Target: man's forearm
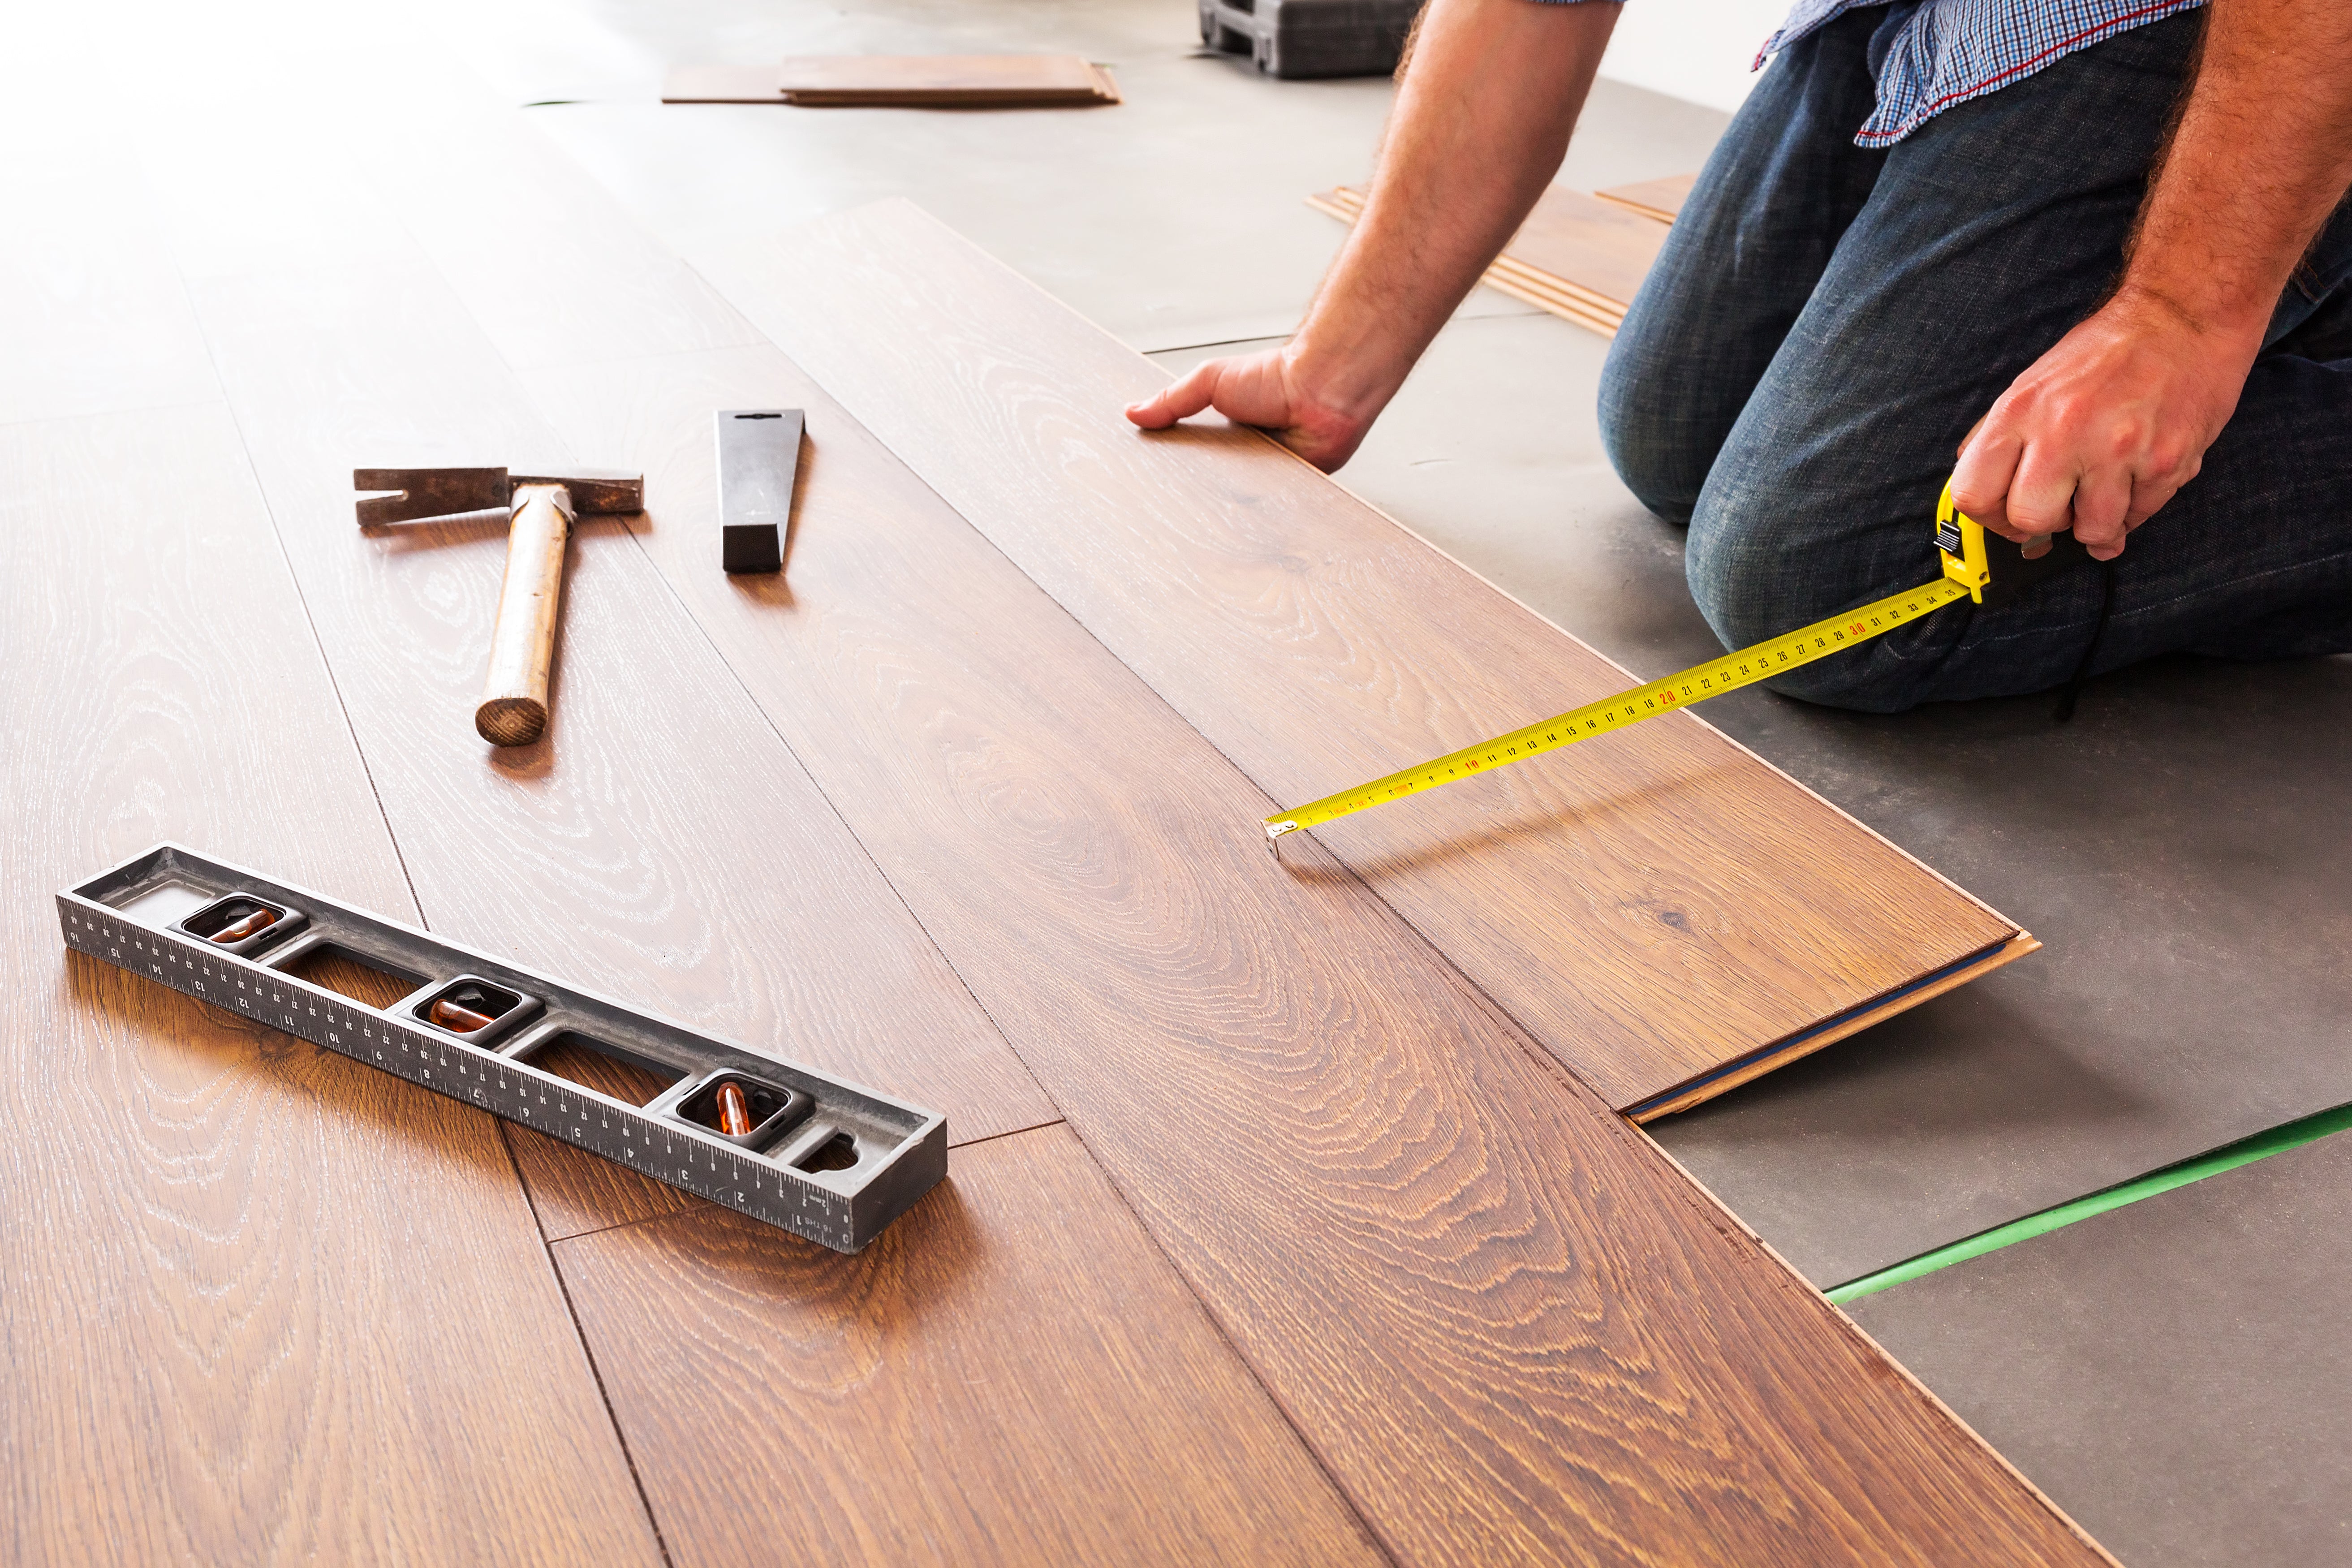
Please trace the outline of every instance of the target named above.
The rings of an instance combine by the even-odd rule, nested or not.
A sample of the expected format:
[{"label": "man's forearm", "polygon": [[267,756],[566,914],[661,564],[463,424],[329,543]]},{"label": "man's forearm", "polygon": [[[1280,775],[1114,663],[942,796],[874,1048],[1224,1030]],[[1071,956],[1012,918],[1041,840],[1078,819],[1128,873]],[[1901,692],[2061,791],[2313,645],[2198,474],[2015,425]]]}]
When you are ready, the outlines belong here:
[{"label": "man's forearm", "polygon": [[1383,405],[1448,316],[1517,229],[1559,166],[1620,7],[1612,0],[1575,5],[1538,5],[1528,0],[1431,0],[1400,89],[1366,208],[1315,299],[1290,351],[1303,375],[1332,406],[1368,417]]},{"label": "man's forearm", "polygon": [[2352,180],[2352,6],[2308,4],[2306,0],[2211,0],[2199,67],[2169,147],[2143,208],[2120,290],[2176,312],[2196,330],[2259,340],[2292,270]]}]

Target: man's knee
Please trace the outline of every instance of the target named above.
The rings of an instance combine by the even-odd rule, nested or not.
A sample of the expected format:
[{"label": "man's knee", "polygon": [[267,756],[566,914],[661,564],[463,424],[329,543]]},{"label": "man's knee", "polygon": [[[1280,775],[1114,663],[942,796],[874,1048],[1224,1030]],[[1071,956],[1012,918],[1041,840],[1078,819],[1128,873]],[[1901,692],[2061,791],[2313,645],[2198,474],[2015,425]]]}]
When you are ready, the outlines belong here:
[{"label": "man's knee", "polygon": [[1676,411],[1673,354],[1662,333],[1643,328],[1662,312],[1654,308],[1631,315],[1611,347],[1601,379],[1598,402],[1599,425],[1604,450],[1620,479],[1646,509],[1667,521],[1686,525],[1691,520],[1714,453]]},{"label": "man's knee", "polygon": [[[1866,519],[1855,506],[1808,504],[1808,490],[1765,464],[1724,462],[1703,492],[1692,519],[1685,569],[1694,598],[1717,637],[1733,651],[1754,647],[1934,577],[1937,562],[1924,512],[1915,530],[1907,518]],[[1826,706],[1882,713],[1906,710],[1928,697],[1945,648],[1937,628],[1924,626],[1895,632],[1777,676],[1767,684],[1782,695]]]}]

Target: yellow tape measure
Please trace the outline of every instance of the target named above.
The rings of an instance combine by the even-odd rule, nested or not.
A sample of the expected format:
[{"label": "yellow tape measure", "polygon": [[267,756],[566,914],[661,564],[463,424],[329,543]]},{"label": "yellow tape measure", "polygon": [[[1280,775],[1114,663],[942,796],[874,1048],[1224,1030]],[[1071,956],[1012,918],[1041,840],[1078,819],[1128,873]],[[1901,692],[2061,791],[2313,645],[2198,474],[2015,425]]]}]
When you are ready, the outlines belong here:
[{"label": "yellow tape measure", "polygon": [[1264,819],[1269,839],[1554,751],[1727,693],[1870,639],[1963,598],[1980,601],[1990,577],[1981,527],[1955,509],[1948,483],[1938,505],[1936,542],[1944,557],[1941,578],[1681,672]]}]

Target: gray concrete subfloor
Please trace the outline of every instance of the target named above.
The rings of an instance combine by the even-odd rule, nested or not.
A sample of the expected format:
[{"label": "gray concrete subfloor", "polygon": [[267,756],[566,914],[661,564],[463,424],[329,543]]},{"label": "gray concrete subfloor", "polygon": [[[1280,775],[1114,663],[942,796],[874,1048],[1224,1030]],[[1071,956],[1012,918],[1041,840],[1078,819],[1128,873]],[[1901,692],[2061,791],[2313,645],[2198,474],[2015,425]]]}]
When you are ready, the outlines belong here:
[{"label": "gray concrete subfloor", "polygon": [[2352,1258],[2339,1241],[2352,1219],[2352,1135],[2340,1134],[1980,1258],[1851,1305],[1853,1318],[2122,1560],[2137,1568],[2200,1568],[2352,1563],[2352,1416],[2343,1394],[2352,1379],[2352,1348],[2343,1303],[2352,1297]]}]

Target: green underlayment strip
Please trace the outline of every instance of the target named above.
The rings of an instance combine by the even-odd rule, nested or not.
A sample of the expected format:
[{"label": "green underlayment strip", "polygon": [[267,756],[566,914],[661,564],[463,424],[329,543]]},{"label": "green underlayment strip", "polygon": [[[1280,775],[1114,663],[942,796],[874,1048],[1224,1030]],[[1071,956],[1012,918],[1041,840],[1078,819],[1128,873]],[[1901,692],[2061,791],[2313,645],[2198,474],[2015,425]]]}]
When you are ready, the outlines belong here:
[{"label": "green underlayment strip", "polygon": [[1841,1305],[1985,1254],[2302,1145],[2352,1126],[2352,1104],[2347,1104],[2269,1130],[2106,1189],[2069,1201],[1947,1245],[1826,1290],[1829,1300]]}]

